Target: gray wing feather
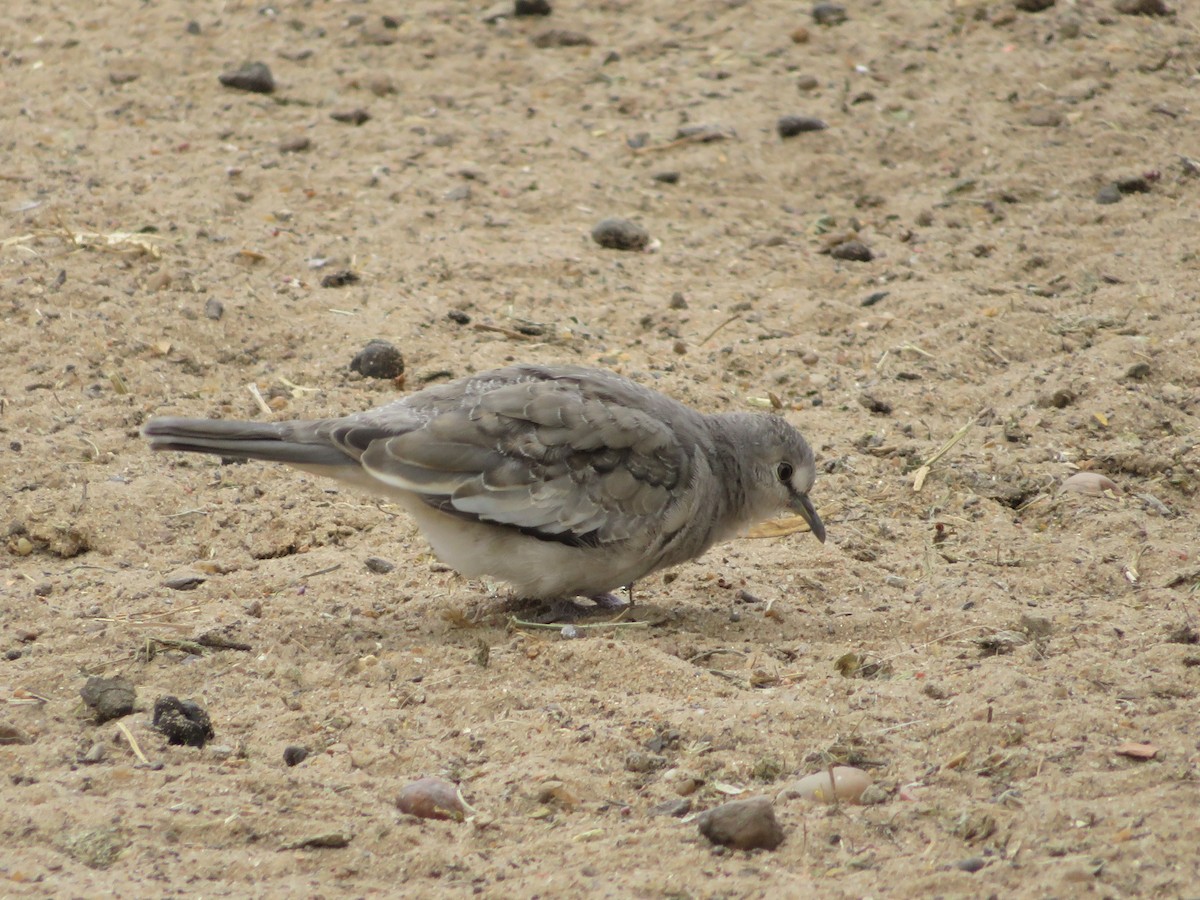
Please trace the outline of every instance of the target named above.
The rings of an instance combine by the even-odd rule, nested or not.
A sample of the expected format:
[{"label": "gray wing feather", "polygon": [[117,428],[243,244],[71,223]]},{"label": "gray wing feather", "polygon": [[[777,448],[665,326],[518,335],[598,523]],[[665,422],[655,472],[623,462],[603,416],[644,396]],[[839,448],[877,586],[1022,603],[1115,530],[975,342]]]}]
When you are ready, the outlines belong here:
[{"label": "gray wing feather", "polygon": [[[656,531],[660,522],[670,521],[669,508],[686,503],[694,449],[687,440],[700,438],[698,427],[685,428],[696,414],[655,394],[629,391],[626,382],[558,377],[498,383],[493,379],[486,390],[474,394],[469,381],[456,399],[439,396],[435,409],[406,406],[402,415],[419,421],[418,427],[369,442],[360,454],[360,463],[372,476],[388,484],[418,494],[430,505],[464,517],[506,524],[547,537],[604,543]],[[336,441],[348,450],[373,428],[389,431],[383,409],[336,435]]]}]

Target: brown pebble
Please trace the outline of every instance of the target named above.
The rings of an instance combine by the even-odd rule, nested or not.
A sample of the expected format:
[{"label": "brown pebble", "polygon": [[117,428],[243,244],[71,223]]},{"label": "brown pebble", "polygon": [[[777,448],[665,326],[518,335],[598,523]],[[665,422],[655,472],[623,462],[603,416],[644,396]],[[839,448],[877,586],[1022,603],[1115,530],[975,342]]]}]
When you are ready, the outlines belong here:
[{"label": "brown pebble", "polygon": [[535,36],[532,40],[534,46],[542,49],[558,47],[594,46],[595,42],[587,33],[562,29],[552,29]]},{"label": "brown pebble", "polygon": [[357,126],[360,126],[371,119],[370,113],[361,108],[357,108],[346,110],[338,110],[331,113],[330,117],[336,121]]},{"label": "brown pebble", "polygon": [[793,115],[787,115],[779,118],[776,125],[777,131],[780,137],[786,139],[805,133],[825,130],[829,127],[823,120],[813,117]]},{"label": "brown pebble", "polygon": [[601,221],[594,226],[591,233],[592,239],[602,247],[625,251],[643,251],[649,245],[650,235],[645,228],[627,219],[619,218],[609,218]]},{"label": "brown pebble", "polygon": [[420,779],[405,786],[398,795],[397,804],[401,812],[420,818],[461,821],[466,817],[466,808],[460,797],[458,788],[455,784],[436,778],[429,777]]},{"label": "brown pebble", "polygon": [[853,239],[838,243],[829,249],[829,255],[833,258],[846,261],[869,262],[874,258],[874,254],[864,242]]},{"label": "brown pebble", "polygon": [[1173,14],[1162,0],[1116,0],[1115,7],[1118,13],[1129,15],[1160,16],[1165,16]]},{"label": "brown pebble", "polygon": [[249,92],[272,94],[276,86],[271,71],[265,63],[257,62],[244,63],[239,69],[222,73],[219,77],[220,83],[228,87]]},{"label": "brown pebble", "polygon": [[775,816],[773,805],[767,797],[760,796],[726,803],[702,813],[697,820],[700,833],[712,843],[741,850],[764,849],[773,850],[781,844],[784,838],[784,833]]},{"label": "brown pebble", "polygon": [[1056,109],[1043,107],[1041,107],[1030,110],[1026,117],[1026,121],[1031,125],[1037,127],[1056,127],[1062,124],[1065,120],[1062,112]]},{"label": "brown pebble", "polygon": [[810,39],[810,34],[807,28],[801,26],[793,30],[790,36],[793,43],[800,44],[806,44]]},{"label": "brown pebble", "polygon": [[296,153],[305,151],[311,148],[312,142],[308,136],[304,135],[299,135],[282,139],[279,144],[279,149],[281,153]]}]

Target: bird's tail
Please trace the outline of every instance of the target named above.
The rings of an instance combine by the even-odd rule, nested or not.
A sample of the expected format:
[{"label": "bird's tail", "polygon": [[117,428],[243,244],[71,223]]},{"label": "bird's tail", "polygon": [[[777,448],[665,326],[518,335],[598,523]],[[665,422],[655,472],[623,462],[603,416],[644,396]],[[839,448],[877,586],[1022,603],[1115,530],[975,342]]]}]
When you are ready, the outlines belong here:
[{"label": "bird's tail", "polygon": [[148,439],[152,450],[205,453],[233,459],[273,461],[306,468],[343,466],[354,463],[354,459],[318,435],[313,423],[303,422],[264,423],[237,421],[160,417],[149,420],[142,428],[142,435]]}]

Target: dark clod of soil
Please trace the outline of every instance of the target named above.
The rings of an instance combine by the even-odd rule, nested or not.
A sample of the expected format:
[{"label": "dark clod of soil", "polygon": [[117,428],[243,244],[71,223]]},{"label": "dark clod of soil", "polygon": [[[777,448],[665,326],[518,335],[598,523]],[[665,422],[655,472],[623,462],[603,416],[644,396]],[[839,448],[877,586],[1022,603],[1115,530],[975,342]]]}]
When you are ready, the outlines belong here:
[{"label": "dark clod of soil", "polygon": [[829,253],[833,258],[846,261],[869,262],[874,258],[874,254],[866,244],[858,240],[847,240],[830,248]]},{"label": "dark clod of soil", "polygon": [[224,316],[224,306],[220,301],[215,298],[209,297],[205,303],[204,310],[205,317],[214,321],[218,321]]},{"label": "dark clod of soil", "polygon": [[1041,12],[1054,6],[1057,0],[1015,0],[1014,6],[1019,10],[1026,12]]},{"label": "dark clod of soil", "polygon": [[655,181],[668,184],[676,184],[680,181],[681,173],[677,171],[665,171],[656,173],[652,176]]},{"label": "dark clod of soil", "polygon": [[515,0],[513,9],[514,15],[519,17],[526,16],[549,16],[552,12],[552,7],[549,0]]},{"label": "dark clod of soil", "polygon": [[755,797],[730,802],[706,811],[697,818],[700,834],[715,844],[742,850],[764,849],[773,850],[781,844],[784,838],[784,833],[775,816],[773,805],[768,797]]},{"label": "dark clod of soil", "polygon": [[155,701],[153,715],[153,725],[164,734],[172,745],[190,746],[201,748],[215,735],[209,715],[203,708],[193,701],[182,701],[173,696],[164,696]]},{"label": "dark clod of soil", "polygon": [[321,281],[321,286],[325,288],[339,288],[358,283],[361,279],[358,274],[350,270],[338,270],[324,276]]},{"label": "dark clod of soil", "polygon": [[777,131],[781,138],[791,138],[803,133],[825,130],[829,127],[823,120],[813,117],[793,115],[787,115],[779,118],[776,125]]},{"label": "dark clod of soil", "polygon": [[461,325],[466,325],[471,322],[471,318],[469,314],[460,310],[452,310],[447,313],[447,318],[454,323]]},{"label": "dark clod of soil", "polygon": [[218,77],[221,84],[236,89],[251,92],[268,94],[274,92],[276,85],[272,74],[269,68],[265,63],[257,62],[244,63],[237,69],[223,73]]},{"label": "dark clod of soil", "polygon": [[842,24],[847,21],[848,17],[845,7],[839,4],[822,2],[814,5],[812,11],[812,17],[817,24],[830,27]]},{"label": "dark clod of soil", "polygon": [[294,767],[305,760],[309,756],[310,752],[307,747],[298,745],[290,745],[283,751],[283,758],[286,765],[290,767]]},{"label": "dark clod of soil", "polygon": [[609,218],[601,221],[594,226],[591,233],[593,240],[602,247],[626,251],[642,251],[648,246],[650,239],[648,231],[640,225],[629,220],[621,218]]},{"label": "dark clod of soil", "polygon": [[365,377],[381,379],[392,379],[397,378],[404,373],[405,369],[403,357],[399,349],[385,340],[373,339],[352,359],[349,368]]},{"label": "dark clod of soil", "polygon": [[136,691],[132,683],[123,678],[105,678],[94,676],[88,679],[81,691],[81,696],[85,704],[93,711],[97,725],[127,715],[133,711],[136,698]]}]

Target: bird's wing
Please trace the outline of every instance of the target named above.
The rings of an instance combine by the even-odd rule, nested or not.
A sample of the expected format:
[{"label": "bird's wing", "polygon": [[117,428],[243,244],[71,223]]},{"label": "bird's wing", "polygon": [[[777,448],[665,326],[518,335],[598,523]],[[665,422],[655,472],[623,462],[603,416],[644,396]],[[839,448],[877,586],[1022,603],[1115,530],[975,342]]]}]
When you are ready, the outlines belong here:
[{"label": "bird's wing", "polygon": [[404,404],[345,420],[331,431],[328,439],[358,457],[363,468],[378,481],[419,495],[428,504],[464,518],[509,525],[540,538],[579,545],[596,545],[642,536],[650,540],[681,528],[693,511],[697,448],[705,438],[698,413],[627,382],[570,373],[564,378],[560,370],[552,377],[492,381],[482,389],[467,383],[455,398],[429,394],[430,401]]}]

